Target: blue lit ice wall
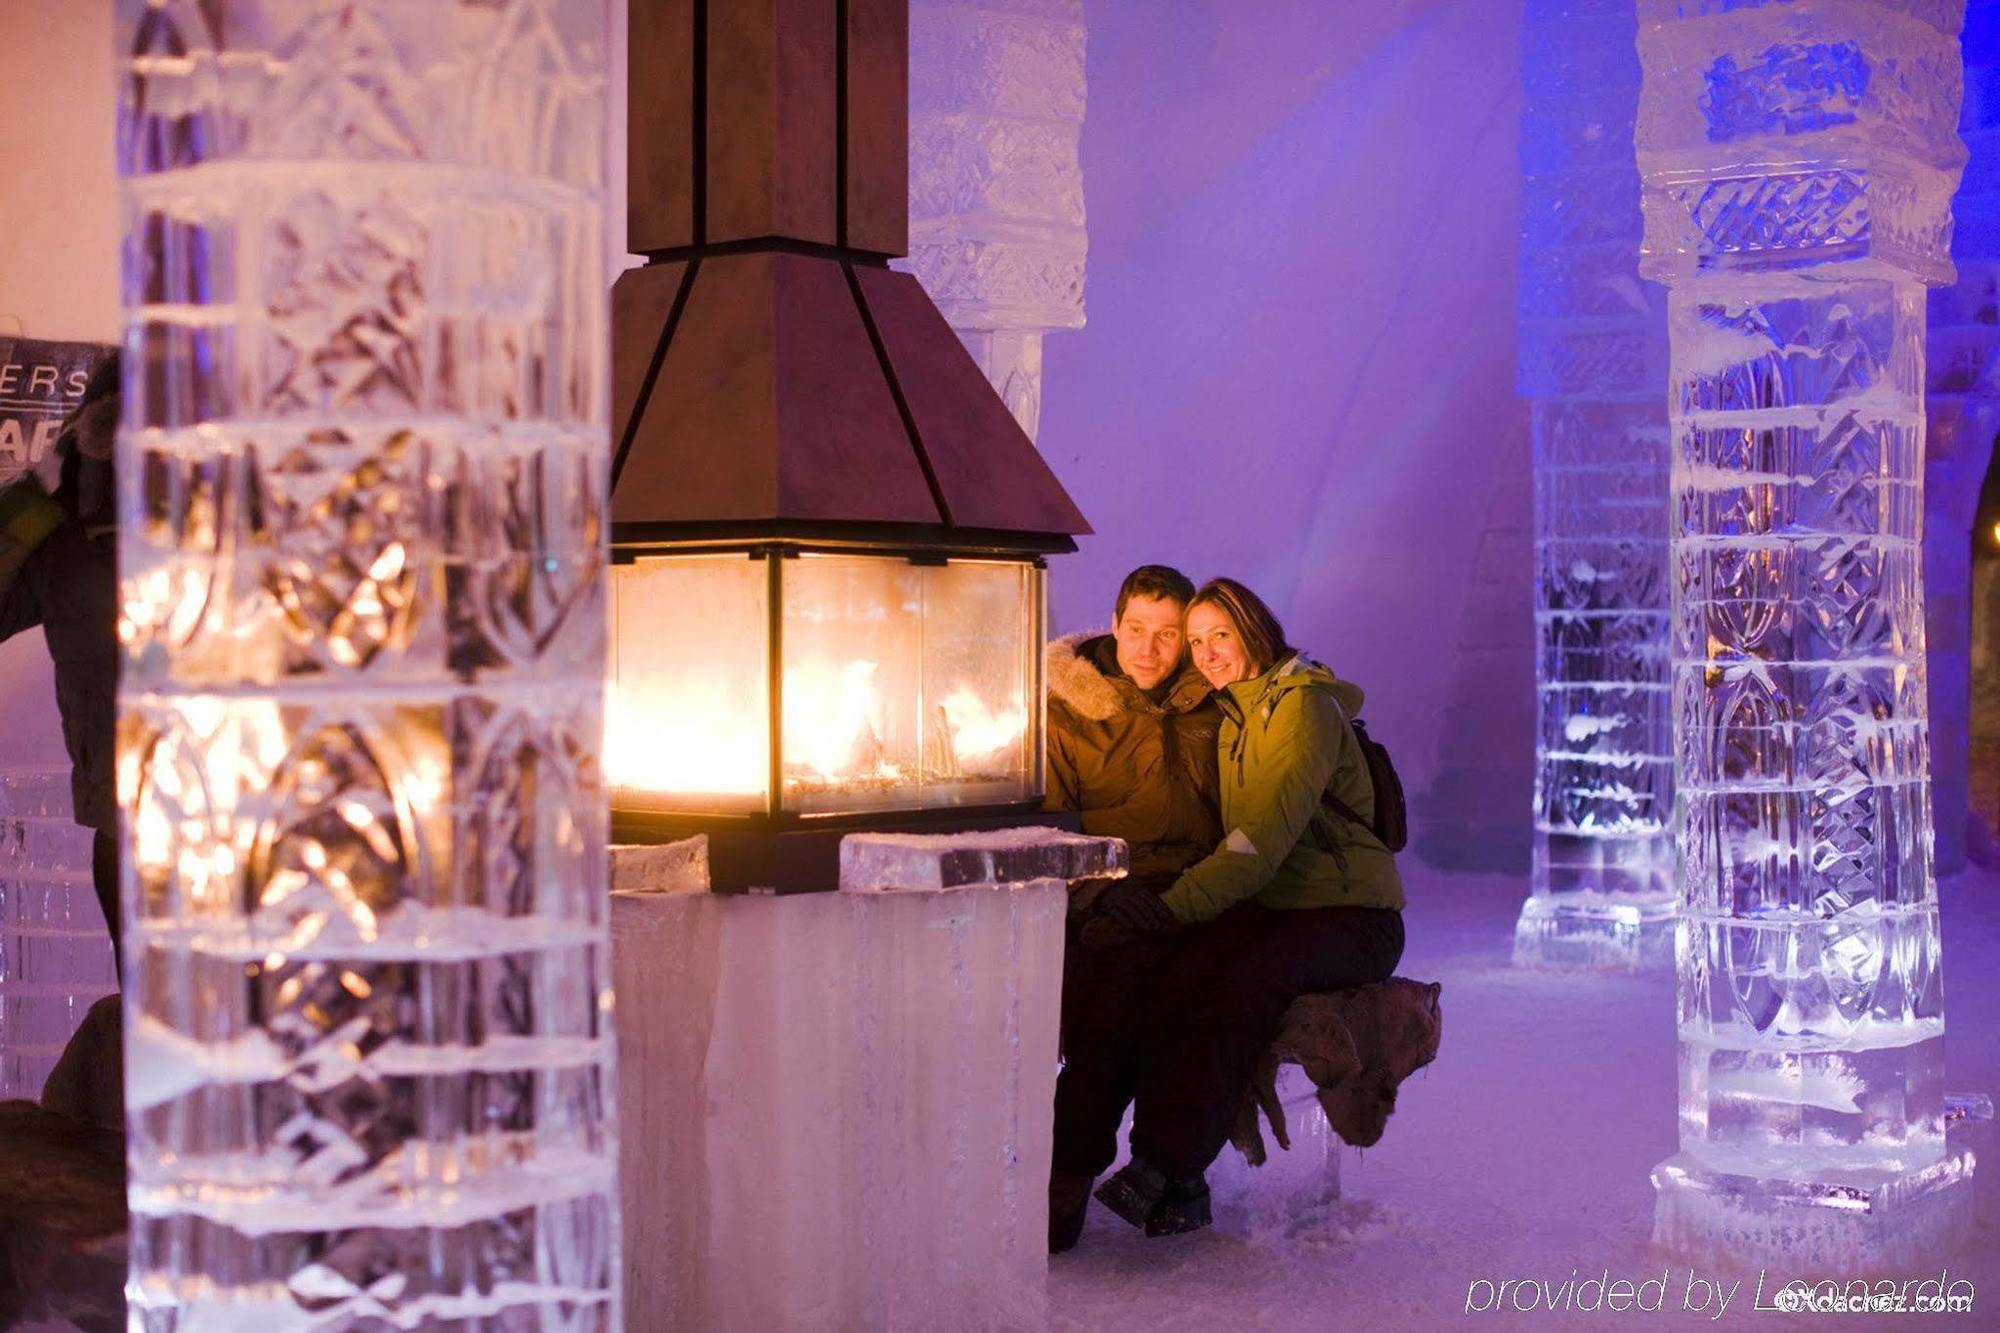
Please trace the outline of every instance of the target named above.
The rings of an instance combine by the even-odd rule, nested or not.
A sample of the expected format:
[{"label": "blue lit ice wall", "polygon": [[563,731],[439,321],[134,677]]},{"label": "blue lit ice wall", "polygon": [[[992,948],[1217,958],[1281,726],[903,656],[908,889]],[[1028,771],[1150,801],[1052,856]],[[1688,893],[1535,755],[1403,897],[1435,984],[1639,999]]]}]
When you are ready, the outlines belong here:
[{"label": "blue lit ice wall", "polygon": [[1668,604],[1664,291],[1638,277],[1639,183],[1631,142],[1640,78],[1631,0],[1530,0],[1521,37],[1523,80],[1519,393],[1531,404],[1533,439],[1537,735],[1531,889],[1516,931],[1517,962],[1564,965],[1664,963],[1671,952],[1672,780],[1666,662]]},{"label": "blue lit ice wall", "polygon": [[1952,254],[1957,267],[1957,282],[1929,293],[1924,558],[1932,788],[1938,873],[1950,873],[1966,862],[1970,813],[1967,800],[1970,721],[1971,540],[1980,487],[2000,428],[2000,0],[1974,0],[1967,8],[1961,42],[1965,67],[1965,91],[1959,127],[1970,156],[1953,210]]}]

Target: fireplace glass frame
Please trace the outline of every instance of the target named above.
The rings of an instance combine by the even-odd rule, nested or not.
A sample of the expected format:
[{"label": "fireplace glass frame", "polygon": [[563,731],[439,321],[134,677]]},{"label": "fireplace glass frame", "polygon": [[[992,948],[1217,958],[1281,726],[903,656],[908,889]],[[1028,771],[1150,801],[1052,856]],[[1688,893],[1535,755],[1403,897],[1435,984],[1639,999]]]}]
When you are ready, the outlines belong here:
[{"label": "fireplace glass frame", "polygon": [[[808,891],[827,888],[839,837],[856,830],[920,832],[1044,823],[1046,708],[1047,570],[1041,553],[793,540],[749,540],[613,548],[606,763],[614,841],[653,843],[700,833],[709,836],[711,873],[717,891]],[[871,716],[894,715],[882,730],[882,772],[915,774],[836,794],[814,789],[810,745],[787,748],[787,686],[812,702],[796,702],[790,728],[819,725],[818,749],[826,750],[824,715],[858,689],[886,694]],[[993,569],[1019,590],[1012,598],[998,577],[990,589],[962,588],[989,616],[944,618],[932,599],[954,572]],[[664,585],[676,577],[708,581],[705,597],[632,614],[622,602],[636,581],[656,573]],[[624,703],[619,683],[637,673],[690,699],[666,727]],[[1021,736],[966,758],[945,737],[1006,735],[1018,700]],[[845,625],[803,613],[831,592],[854,612]],[[1011,630],[1002,609],[997,624],[1011,644],[982,654],[976,641],[995,637],[994,599],[1018,612]],[[840,674],[842,651],[786,654],[806,638],[843,645],[854,674]],[[701,791],[684,778],[673,788],[661,774],[714,773],[723,791]],[[746,726],[716,727],[715,714],[760,709]],[[625,776],[647,761],[655,765],[655,785],[631,785]],[[869,605],[870,565],[878,566],[882,598]],[[881,650],[866,664],[853,661],[858,643]],[[833,753],[846,753],[852,738],[841,735]],[[696,660],[676,660],[683,646]]]}]

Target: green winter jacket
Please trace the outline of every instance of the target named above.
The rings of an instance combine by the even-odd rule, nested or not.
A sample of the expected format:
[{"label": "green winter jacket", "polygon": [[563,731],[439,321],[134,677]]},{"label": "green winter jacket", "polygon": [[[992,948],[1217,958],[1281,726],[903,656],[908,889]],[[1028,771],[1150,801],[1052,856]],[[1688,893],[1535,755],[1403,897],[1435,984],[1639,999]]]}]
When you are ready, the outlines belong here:
[{"label": "green winter jacket", "polygon": [[1231,684],[1217,696],[1224,715],[1218,739],[1224,840],[1216,851],[1184,872],[1162,899],[1183,922],[1206,922],[1248,897],[1274,909],[1350,906],[1401,910],[1406,902],[1393,856],[1366,826],[1340,818],[1322,808],[1321,795],[1329,790],[1364,820],[1373,820],[1374,796],[1365,762],[1349,723],[1362,704],[1362,690],[1302,655],[1294,654],[1264,674]]}]

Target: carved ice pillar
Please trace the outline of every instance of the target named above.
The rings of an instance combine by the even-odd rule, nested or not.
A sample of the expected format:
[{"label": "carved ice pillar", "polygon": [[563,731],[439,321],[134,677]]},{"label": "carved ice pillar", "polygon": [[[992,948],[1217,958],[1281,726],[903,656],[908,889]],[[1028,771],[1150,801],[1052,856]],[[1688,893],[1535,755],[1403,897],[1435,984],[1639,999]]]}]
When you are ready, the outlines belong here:
[{"label": "carved ice pillar", "polygon": [[910,271],[914,272],[1031,438],[1036,435],[1041,401],[1043,334],[1084,326],[1085,213],[1078,146],[1085,106],[1085,33],[1081,0],[913,0],[910,17]]},{"label": "carved ice pillar", "polygon": [[2000,6],[1987,1],[1968,7],[1963,43],[1966,93],[1959,127],[1970,154],[1964,184],[1954,202],[1953,254],[1958,281],[1930,292],[1927,376],[1924,545],[1932,790],[1938,871],[1945,874],[1966,864],[1970,814],[1968,788],[1971,717],[1972,542],[1992,542],[1991,533],[1972,533],[1982,484],[2000,431]]},{"label": "carved ice pillar", "polygon": [[1671,735],[1667,677],[1667,419],[1658,384],[1667,364],[1664,292],[1639,278],[1640,184],[1630,142],[1640,83],[1631,0],[1530,0],[1524,29],[1523,66],[1528,100],[1520,129],[1523,172],[1519,391],[1531,404],[1534,445],[1538,732],[1531,892],[1516,926],[1515,961],[1534,965],[1627,967],[1668,964],[1672,955]]},{"label": "carved ice pillar", "polygon": [[1933,1261],[1970,1222],[1970,1154],[1948,1149],[1941,1123],[1944,1013],[1926,755],[1921,548],[1925,285],[1950,282],[1949,203],[1965,153],[1955,133],[1960,89],[1958,0],[1819,0],[1811,5],[1714,0],[1639,0],[1644,85],[1636,134],[1647,218],[1642,271],[1668,284],[1673,456],[1673,696],[1682,860],[1679,939],[1680,1153],[1657,1167],[1656,1240],[1689,1253],[1798,1260],[1814,1273]]},{"label": "carved ice pillar", "polygon": [[472,1326],[614,1330],[620,1322],[601,726],[606,403],[602,244],[604,19],[602,0],[119,0],[126,378],[119,452],[124,661],[119,765],[126,826],[126,1013],[133,1328]]}]

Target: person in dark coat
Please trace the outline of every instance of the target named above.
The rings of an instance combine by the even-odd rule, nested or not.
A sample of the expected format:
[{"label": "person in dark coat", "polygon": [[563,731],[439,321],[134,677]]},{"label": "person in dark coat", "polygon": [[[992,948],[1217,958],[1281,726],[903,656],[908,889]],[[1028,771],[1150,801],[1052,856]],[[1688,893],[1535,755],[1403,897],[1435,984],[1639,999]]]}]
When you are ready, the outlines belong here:
[{"label": "person in dark coat", "polygon": [[[1130,875],[1117,886],[1151,894],[1165,892],[1187,868],[1212,852],[1222,835],[1218,797],[1217,738],[1221,717],[1208,682],[1189,664],[1182,638],[1182,617],[1195,585],[1176,569],[1154,565],[1133,570],[1119,589],[1111,633],[1058,638],[1048,649],[1047,807],[1078,812],[1086,834],[1124,838],[1130,846]],[[1061,1022],[1064,1063],[1057,1082],[1053,1168],[1050,1185],[1050,1251],[1070,1249],[1080,1234],[1093,1183],[1116,1156],[1118,1128],[1136,1087],[1139,1043],[1153,980],[1150,943],[1128,948],[1079,948],[1079,935],[1094,913],[1099,885],[1081,886],[1075,895],[1064,975]]]},{"label": "person in dark coat", "polygon": [[8,535],[0,544],[0,583],[0,642],[37,626],[43,630],[53,665],[59,716],[70,760],[74,822],[94,830],[92,878],[122,976],[117,848],[118,814],[115,790],[116,692],[119,666],[116,513],[112,458],[119,412],[119,357],[114,353],[98,365],[43,467],[0,492],[0,526]]}]

